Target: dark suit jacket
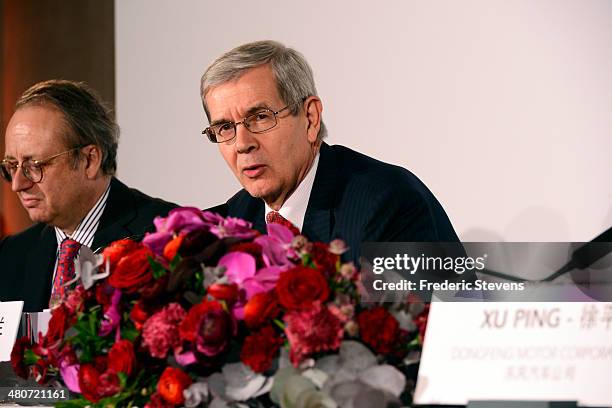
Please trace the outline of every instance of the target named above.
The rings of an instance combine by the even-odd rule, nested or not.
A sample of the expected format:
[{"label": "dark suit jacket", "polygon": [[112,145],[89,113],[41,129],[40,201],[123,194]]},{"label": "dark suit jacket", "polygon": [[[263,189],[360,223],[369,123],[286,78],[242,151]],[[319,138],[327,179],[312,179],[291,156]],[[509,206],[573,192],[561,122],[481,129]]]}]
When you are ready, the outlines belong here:
[{"label": "dark suit jacket", "polygon": [[[54,228],[46,224],[38,223],[18,234],[7,237],[0,243],[0,301],[25,300],[24,311],[39,311],[48,307],[57,248],[57,241]],[[129,188],[114,177],[111,184],[108,200],[92,245],[92,249],[102,248],[116,240],[128,237],[139,239],[146,232],[153,229],[152,221],[156,215],[164,216],[177,205],[159,199],[150,197],[137,190]]]},{"label": "dark suit jacket", "polygon": [[[330,146],[323,142],[321,147],[319,162],[305,217],[302,233],[312,241],[328,242],[336,238],[342,238],[350,247],[347,259],[358,260],[360,243],[368,241],[407,242],[458,242],[458,238],[443,208],[426,186],[414,175],[406,169],[379,161],[339,145]],[[227,201],[227,214],[253,222],[256,229],[265,232],[264,205],[262,200],[251,196],[244,188]]]}]

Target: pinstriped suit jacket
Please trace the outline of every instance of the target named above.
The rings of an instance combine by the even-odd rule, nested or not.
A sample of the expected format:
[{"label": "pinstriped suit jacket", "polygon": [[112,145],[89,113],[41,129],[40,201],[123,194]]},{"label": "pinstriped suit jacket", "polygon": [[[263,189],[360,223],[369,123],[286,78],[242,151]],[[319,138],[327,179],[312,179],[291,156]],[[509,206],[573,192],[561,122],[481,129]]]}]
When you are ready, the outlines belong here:
[{"label": "pinstriped suit jacket", "polygon": [[[346,260],[358,260],[360,243],[367,241],[410,242],[457,242],[458,238],[442,206],[429,190],[416,176],[406,169],[379,161],[340,145],[332,146],[322,143],[319,162],[304,221],[303,232],[310,240],[328,242],[337,238],[343,239],[350,247]],[[264,205],[263,200],[250,196],[244,188],[227,201],[227,214],[251,221],[258,230],[265,232]]]}]

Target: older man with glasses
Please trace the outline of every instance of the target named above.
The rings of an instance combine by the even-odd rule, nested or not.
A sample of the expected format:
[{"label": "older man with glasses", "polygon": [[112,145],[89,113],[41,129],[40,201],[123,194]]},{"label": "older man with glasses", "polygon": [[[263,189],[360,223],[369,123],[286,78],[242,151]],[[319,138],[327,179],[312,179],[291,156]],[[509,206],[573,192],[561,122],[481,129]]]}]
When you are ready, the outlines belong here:
[{"label": "older man with glasses", "polygon": [[39,311],[59,301],[70,288],[66,285],[74,276],[74,261],[83,245],[97,250],[116,240],[127,237],[138,239],[151,227],[154,216],[165,215],[175,205],[146,195],[123,184],[115,176],[119,129],[95,93],[83,83],[59,80],[51,80],[36,84],[26,91],[16,103],[16,109],[6,129],[4,158],[0,164],[0,173],[16,193],[31,219],[35,224],[21,233],[7,237],[0,244],[0,300],[25,300],[24,311]]},{"label": "older man with glasses", "polygon": [[425,185],[408,170],[378,161],[340,145],[331,146],[324,142],[326,130],[322,120],[322,101],[317,95],[311,69],[301,54],[274,41],[262,41],[242,45],[219,57],[205,72],[201,81],[201,98],[210,125],[202,132],[210,141],[216,144],[228,165],[244,188],[227,201],[227,214],[252,221],[257,229],[264,231],[267,222],[279,222],[294,226],[310,239],[327,242],[340,237],[349,244],[348,259],[358,260],[360,244],[365,241],[459,241],[442,207]]}]

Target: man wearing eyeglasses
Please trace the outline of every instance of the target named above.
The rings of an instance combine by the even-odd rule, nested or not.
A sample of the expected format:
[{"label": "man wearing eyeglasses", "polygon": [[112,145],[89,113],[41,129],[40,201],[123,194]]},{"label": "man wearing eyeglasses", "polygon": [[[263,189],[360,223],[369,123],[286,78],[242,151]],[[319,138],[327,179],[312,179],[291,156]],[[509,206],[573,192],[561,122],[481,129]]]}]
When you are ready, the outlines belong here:
[{"label": "man wearing eyeglasses", "polygon": [[59,301],[70,288],[66,285],[74,276],[74,261],[83,245],[97,250],[106,246],[113,241],[126,237],[139,238],[151,227],[153,218],[158,215],[164,215],[175,205],[146,195],[125,185],[115,178],[119,129],[95,93],[83,83],[58,80],[51,80],[36,84],[26,91],[16,103],[16,110],[7,127],[5,138],[5,155],[0,164],[0,173],[16,193],[35,225],[16,235],[7,237],[0,244],[0,300],[25,300],[24,311],[39,311]]},{"label": "man wearing eyeglasses", "polygon": [[211,142],[216,143],[225,161],[244,188],[227,201],[227,214],[252,221],[256,228],[263,231],[267,222],[291,223],[310,239],[328,242],[336,237],[345,240],[349,246],[348,259],[358,260],[360,242],[368,241],[459,241],[441,205],[423,183],[408,170],[381,162],[342,146],[325,144],[326,129],[322,119],[322,101],[317,95],[311,69],[301,54],[276,42],[262,41],[239,46],[216,59],[201,78],[201,94],[205,111],[210,124],[203,132]]}]

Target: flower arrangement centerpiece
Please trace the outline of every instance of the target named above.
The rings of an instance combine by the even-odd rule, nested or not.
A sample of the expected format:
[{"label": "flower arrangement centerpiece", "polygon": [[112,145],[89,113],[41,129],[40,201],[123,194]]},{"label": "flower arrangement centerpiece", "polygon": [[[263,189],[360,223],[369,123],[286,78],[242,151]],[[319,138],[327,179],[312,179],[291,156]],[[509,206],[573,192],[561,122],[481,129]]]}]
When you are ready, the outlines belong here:
[{"label": "flower arrangement centerpiece", "polygon": [[39,382],[61,381],[75,396],[57,406],[222,407],[261,407],[277,405],[284,407],[371,407],[410,403],[419,353],[427,316],[427,307],[421,303],[385,304],[361,304],[359,292],[359,273],[352,263],[340,263],[345,244],[337,239],[328,244],[310,241],[281,224],[269,224],[265,235],[253,230],[248,222],[190,208],[178,208],[154,222],[156,230],[139,243],[126,239],[114,242],[99,255],[83,252],[75,265],[80,282],[51,313],[48,331],[33,342],[26,338],[18,339],[12,353],[13,368],[21,377],[33,377]]}]

